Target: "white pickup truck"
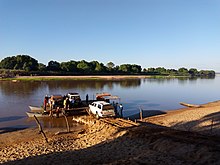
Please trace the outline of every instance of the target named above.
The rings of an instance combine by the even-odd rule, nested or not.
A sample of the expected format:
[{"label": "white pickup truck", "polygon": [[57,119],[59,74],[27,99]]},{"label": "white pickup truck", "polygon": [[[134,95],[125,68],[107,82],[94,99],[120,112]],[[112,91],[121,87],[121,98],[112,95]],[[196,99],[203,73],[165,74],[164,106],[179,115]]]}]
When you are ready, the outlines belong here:
[{"label": "white pickup truck", "polygon": [[100,117],[114,117],[116,116],[114,107],[109,103],[104,101],[96,101],[90,104],[89,105],[89,113],[95,115],[95,116],[98,120]]}]

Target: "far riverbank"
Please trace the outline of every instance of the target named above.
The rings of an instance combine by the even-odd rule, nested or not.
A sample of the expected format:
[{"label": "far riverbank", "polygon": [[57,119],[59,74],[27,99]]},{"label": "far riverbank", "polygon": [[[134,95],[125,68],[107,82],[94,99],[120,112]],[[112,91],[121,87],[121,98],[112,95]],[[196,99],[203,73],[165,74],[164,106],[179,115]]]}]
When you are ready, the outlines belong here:
[{"label": "far riverbank", "polygon": [[172,76],[154,75],[80,75],[78,76],[18,76],[11,78],[6,78],[0,79],[0,81],[3,80],[11,80],[15,82],[18,81],[35,81],[60,80],[94,80],[98,79],[109,80],[114,80],[131,79],[135,79],[152,78],[190,78],[190,76]]}]

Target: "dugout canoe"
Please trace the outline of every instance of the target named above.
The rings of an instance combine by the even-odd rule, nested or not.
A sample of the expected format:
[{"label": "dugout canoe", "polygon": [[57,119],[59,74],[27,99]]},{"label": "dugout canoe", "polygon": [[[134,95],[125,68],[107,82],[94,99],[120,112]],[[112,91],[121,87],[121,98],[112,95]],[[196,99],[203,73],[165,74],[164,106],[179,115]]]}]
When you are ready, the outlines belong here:
[{"label": "dugout canoe", "polygon": [[29,105],[29,108],[31,112],[43,112],[44,111],[43,107],[35,106]]},{"label": "dugout canoe", "polygon": [[194,104],[190,104],[182,102],[180,102],[181,105],[192,108],[200,108],[202,106],[200,105]]}]

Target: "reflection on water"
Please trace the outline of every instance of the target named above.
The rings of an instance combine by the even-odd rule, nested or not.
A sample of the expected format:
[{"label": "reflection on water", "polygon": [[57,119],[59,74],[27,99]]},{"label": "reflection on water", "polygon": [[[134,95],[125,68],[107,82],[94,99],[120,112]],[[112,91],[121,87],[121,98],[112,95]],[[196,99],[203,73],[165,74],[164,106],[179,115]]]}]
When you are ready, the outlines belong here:
[{"label": "reflection on water", "polygon": [[15,83],[11,81],[6,81],[0,82],[0,89],[1,93],[7,96],[8,94],[8,96],[16,94],[17,97],[23,96],[27,97],[33,93],[31,92],[36,92],[45,90],[49,91],[60,90],[68,90],[73,88],[83,90],[89,90],[91,89],[102,90],[106,88],[110,89],[110,90],[114,88],[114,86],[118,86],[121,88],[126,88],[137,87],[141,85],[141,81],[140,79],[134,80],[135,79],[130,79],[125,81],[117,80],[83,80],[55,81],[44,81],[38,82],[40,81],[26,82],[19,82]]},{"label": "reflection on water", "polygon": [[14,83],[11,81],[2,81],[4,82],[0,82],[0,87],[1,95],[8,96],[25,97],[29,97],[29,96],[31,93],[31,91],[36,91],[40,88],[42,87],[41,83],[35,82],[29,83],[31,82],[22,82]]},{"label": "reflection on water", "polygon": [[[67,124],[65,118],[63,117],[56,118],[56,117],[51,118],[49,117],[45,117],[43,118],[38,118],[38,119],[41,124],[43,128],[67,128]],[[81,126],[82,128],[82,125],[78,123],[72,121],[72,117],[70,116],[68,117],[67,117],[70,129],[71,128],[73,128],[77,126]],[[36,125],[36,122],[34,118],[27,118],[26,122],[32,125]]]},{"label": "reflection on water", "polygon": [[[154,79],[156,78],[134,79],[118,80],[114,79],[110,80],[73,80],[51,81],[14,82],[8,81],[0,81],[0,127],[13,126],[17,125],[22,126],[27,126],[36,125],[35,121],[27,118],[25,112],[29,110],[27,105],[33,105],[38,106],[42,105],[43,97],[47,94],[60,94],[64,95],[70,92],[78,92],[84,100],[87,93],[90,99],[94,99],[96,93],[104,92],[108,92],[113,95],[117,95],[121,98],[119,102],[123,104],[124,110],[124,116],[130,116],[138,113],[140,107],[145,110],[152,111],[162,111],[175,109],[183,107],[178,102],[184,102],[196,104],[200,104],[214,101],[219,99],[219,91],[220,77],[218,76],[211,79],[189,78],[168,78],[166,79],[162,78]],[[42,119],[41,121],[44,127],[65,127],[65,122],[61,119]],[[72,123],[71,119],[69,123]]]}]

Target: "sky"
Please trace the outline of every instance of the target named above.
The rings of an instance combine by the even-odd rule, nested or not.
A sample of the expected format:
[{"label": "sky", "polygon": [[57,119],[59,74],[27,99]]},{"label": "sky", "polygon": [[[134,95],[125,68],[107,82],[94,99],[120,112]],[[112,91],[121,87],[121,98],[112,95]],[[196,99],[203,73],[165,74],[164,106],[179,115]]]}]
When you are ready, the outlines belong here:
[{"label": "sky", "polygon": [[127,64],[135,64],[140,65],[144,68],[157,67],[161,67],[177,69],[181,67],[202,69],[220,71],[220,0],[0,0],[0,60],[10,56],[21,55],[29,55],[34,58],[40,63],[47,65],[49,61],[66,62],[72,60],[78,61],[82,60],[91,61],[96,60],[105,64],[111,61],[116,65]]}]

